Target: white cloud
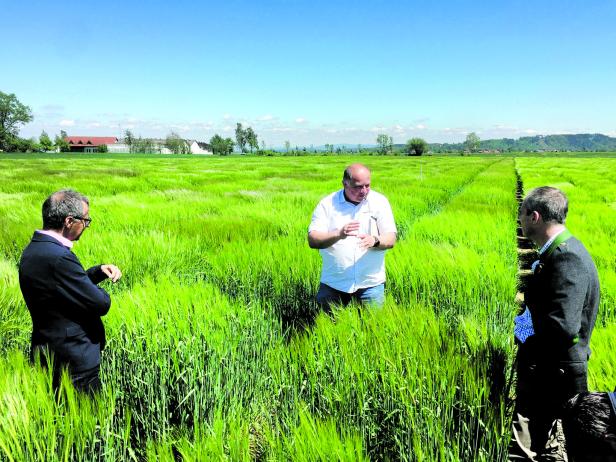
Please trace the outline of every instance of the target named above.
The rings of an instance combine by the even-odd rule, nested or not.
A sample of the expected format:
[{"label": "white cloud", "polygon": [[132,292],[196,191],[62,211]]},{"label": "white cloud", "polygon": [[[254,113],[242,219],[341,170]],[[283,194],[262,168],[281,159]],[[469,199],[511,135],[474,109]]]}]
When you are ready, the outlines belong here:
[{"label": "white cloud", "polygon": [[268,131],[274,133],[284,133],[291,132],[295,131],[295,129],[290,127],[278,126],[280,127],[274,127],[267,130]]},{"label": "white cloud", "polygon": [[71,127],[75,126],[75,121],[73,120],[67,119],[59,121],[59,125],[62,127]]},{"label": "white cloud", "polygon": [[257,119],[257,120],[262,122],[267,121],[271,121],[276,119],[275,117],[269,114],[262,116]]},{"label": "white cloud", "polygon": [[299,117],[295,119],[295,122],[298,124],[303,124],[307,123],[307,121],[306,119],[302,117]]},{"label": "white cloud", "polygon": [[189,125],[181,124],[172,124],[171,126],[170,124],[170,129],[174,131],[184,132],[184,133],[189,131],[191,127]]}]

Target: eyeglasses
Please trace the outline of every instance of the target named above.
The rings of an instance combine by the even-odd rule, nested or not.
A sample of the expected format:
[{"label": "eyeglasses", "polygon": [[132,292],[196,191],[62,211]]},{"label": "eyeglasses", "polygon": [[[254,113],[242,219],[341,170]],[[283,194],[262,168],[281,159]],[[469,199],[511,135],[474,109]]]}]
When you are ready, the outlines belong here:
[{"label": "eyeglasses", "polygon": [[92,218],[87,218],[78,216],[74,216],[73,219],[82,221],[84,225],[85,228],[89,227],[92,221]]}]

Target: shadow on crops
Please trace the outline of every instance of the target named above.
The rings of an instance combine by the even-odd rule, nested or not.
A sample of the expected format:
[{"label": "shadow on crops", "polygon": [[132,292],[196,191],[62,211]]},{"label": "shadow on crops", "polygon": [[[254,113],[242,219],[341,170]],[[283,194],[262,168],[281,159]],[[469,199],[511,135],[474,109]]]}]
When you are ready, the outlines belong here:
[{"label": "shadow on crops", "polygon": [[[177,429],[184,431],[192,431],[197,420],[206,420],[214,413],[211,399],[200,399],[198,408],[199,416],[195,416],[195,401],[187,398],[196,392],[203,393],[205,389],[203,374],[194,374],[194,367],[188,354],[184,357],[172,354],[169,348],[158,349],[149,347],[145,338],[135,344],[135,338],[125,330],[120,330],[115,337],[105,354],[109,359],[106,369],[111,372],[111,377],[106,377],[107,381],[113,380],[112,386],[116,396],[114,419],[117,425],[130,421],[128,439],[131,447],[139,460],[145,460],[148,440],[156,439]],[[207,349],[205,338],[196,339],[196,344],[202,344],[203,355]],[[184,375],[188,371],[195,375],[193,380],[187,380]]]},{"label": "shadow on crops", "polygon": [[280,323],[281,333],[285,339],[289,340],[295,336],[311,329],[321,311],[315,300],[315,293],[313,287],[300,281],[289,282],[283,287],[276,287],[271,274],[263,269],[251,282],[243,279],[239,271],[231,271],[221,276],[210,276],[206,278],[223,293],[230,298],[248,305],[255,302],[260,303],[264,310],[268,310]]},{"label": "shadow on crops", "polygon": [[[467,442],[471,444],[460,446],[460,460],[473,460],[482,444],[481,439],[488,428],[500,434],[507,429],[502,427],[502,423],[507,421],[506,416],[511,414],[512,404],[510,392],[512,383],[508,378],[508,373],[510,365],[508,359],[508,351],[488,341],[471,353],[472,363],[481,366],[467,373],[473,373],[485,378],[488,386],[487,401],[484,412],[467,406],[468,397],[464,396],[464,389],[456,387],[453,411],[453,434],[459,434],[476,435],[475,440]],[[505,459],[507,452],[507,444],[502,442],[491,449],[496,452],[491,455],[499,454],[498,459]]]}]

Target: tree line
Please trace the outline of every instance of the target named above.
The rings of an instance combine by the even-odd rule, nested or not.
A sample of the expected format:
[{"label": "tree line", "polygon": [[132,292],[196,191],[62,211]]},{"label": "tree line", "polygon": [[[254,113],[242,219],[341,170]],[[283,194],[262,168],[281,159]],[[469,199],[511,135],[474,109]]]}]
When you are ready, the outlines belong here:
[{"label": "tree line", "polygon": [[[33,118],[31,108],[21,103],[14,94],[7,94],[0,91],[0,150],[7,152],[42,152],[56,150],[63,152],[70,151],[66,131],[61,131],[52,141],[49,135],[43,130],[39,138],[23,139],[18,136],[20,126],[31,122]],[[259,148],[258,136],[251,126],[245,127],[238,121],[235,131],[235,140],[229,137],[225,138],[216,133],[209,141],[210,148],[215,155],[228,155],[233,153],[235,145],[241,154],[254,153],[261,155],[274,155],[280,153],[266,149],[264,140]],[[420,156],[429,151],[431,147],[423,138],[411,138],[401,147],[395,147],[392,136],[385,134],[378,134],[376,140],[376,148],[364,149],[360,144],[355,151],[331,144],[325,144],[325,153],[342,154],[353,152],[362,152],[383,155],[402,154]],[[130,153],[160,153],[163,147],[175,154],[190,154],[190,147],[187,141],[172,131],[163,142],[150,138],[136,137],[131,130],[124,130],[124,142],[128,147]],[[480,138],[474,132],[467,135],[463,146],[465,152],[478,152],[480,145]],[[292,148],[289,140],[284,142],[287,155],[300,155],[321,152],[313,148]],[[103,145],[98,148],[99,152],[107,152],[107,147]]]}]

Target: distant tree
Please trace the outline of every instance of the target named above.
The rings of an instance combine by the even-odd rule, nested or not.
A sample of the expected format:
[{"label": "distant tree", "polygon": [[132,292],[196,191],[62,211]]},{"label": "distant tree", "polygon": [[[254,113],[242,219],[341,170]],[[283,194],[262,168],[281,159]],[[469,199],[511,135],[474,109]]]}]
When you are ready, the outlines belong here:
[{"label": "distant tree", "polygon": [[362,146],[363,145],[359,144],[357,146],[357,153],[360,153],[362,150]]},{"label": "distant tree", "polygon": [[107,153],[108,151],[108,146],[106,144],[102,144],[97,147],[97,152],[102,153]]},{"label": "distant tree", "polygon": [[133,148],[135,138],[131,130],[130,129],[126,129],[124,135],[124,141],[127,146],[128,146],[130,154],[131,153],[136,152]]},{"label": "distant tree", "polygon": [[234,144],[233,140],[230,138],[223,139],[222,137],[216,134],[210,139],[210,146],[211,144],[213,154],[218,155],[227,155],[232,153]]},{"label": "distant tree", "polygon": [[408,140],[406,144],[406,151],[408,155],[415,155],[420,156],[427,151],[428,147],[428,143],[421,138],[413,138]]},{"label": "distant tree", "polygon": [[266,142],[263,140],[261,140],[261,148],[264,152],[266,149]]},{"label": "distant tree", "polygon": [[225,147],[226,154],[232,154],[233,152],[234,142],[232,138],[228,137],[224,139]]},{"label": "distant tree", "polygon": [[479,150],[480,144],[480,139],[478,135],[474,132],[472,132],[467,135],[464,145],[467,150],[471,152],[476,152]]},{"label": "distant tree", "polygon": [[137,138],[132,138],[130,149],[131,153],[157,154],[161,152],[161,148],[153,139],[147,138],[143,138],[140,136]]},{"label": "distant tree", "polygon": [[41,147],[41,150],[47,152],[47,151],[51,151],[53,148],[53,143],[47,133],[43,130],[40,136],[39,137],[39,143]]},{"label": "distant tree", "polygon": [[384,155],[392,152],[393,148],[393,138],[385,134],[379,134],[377,137],[378,152]]},{"label": "distant tree", "polygon": [[241,152],[244,153],[246,152],[247,136],[246,132],[243,128],[241,123],[237,123],[235,131],[236,143]]},{"label": "distant tree", "polygon": [[248,144],[250,148],[250,152],[252,153],[254,149],[258,149],[258,138],[256,134],[251,127],[247,127],[245,130],[245,135],[246,141]]},{"label": "distant tree", "polygon": [[35,137],[32,137],[28,140],[24,140],[26,143],[23,145],[26,146],[25,152],[40,152],[43,150],[41,145],[37,140]]},{"label": "distant tree", "polygon": [[11,146],[15,146],[15,144],[11,144],[18,135],[20,125],[26,124],[33,120],[31,108],[21,103],[14,94],[7,94],[0,91],[0,150],[8,151]]},{"label": "distant tree", "polygon": [[182,139],[178,134],[172,131],[166,138],[165,143],[165,147],[170,150],[174,154],[190,154],[190,148],[186,140]]},{"label": "distant tree", "polygon": [[215,134],[210,140],[210,144],[212,148],[212,151],[214,155],[227,155],[226,148],[226,144],[223,138],[217,134]]},{"label": "distant tree", "polygon": [[291,145],[290,140],[289,142],[288,140],[284,142],[285,148],[287,153],[289,153],[289,152]]},{"label": "distant tree", "polygon": [[60,151],[61,152],[70,152],[70,146],[68,142],[68,136],[66,132],[62,130],[60,133],[60,135],[56,135],[54,139],[54,144]]},{"label": "distant tree", "polygon": [[35,152],[40,150],[40,146],[34,138],[30,139],[26,139],[15,136],[10,137],[6,146],[6,152]]}]

